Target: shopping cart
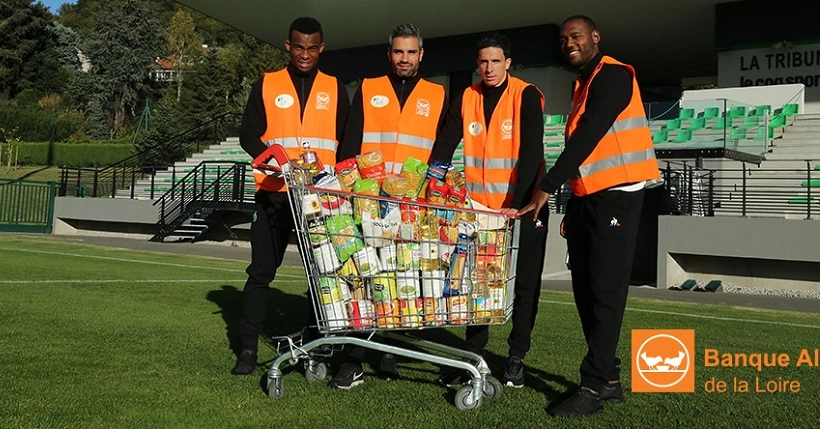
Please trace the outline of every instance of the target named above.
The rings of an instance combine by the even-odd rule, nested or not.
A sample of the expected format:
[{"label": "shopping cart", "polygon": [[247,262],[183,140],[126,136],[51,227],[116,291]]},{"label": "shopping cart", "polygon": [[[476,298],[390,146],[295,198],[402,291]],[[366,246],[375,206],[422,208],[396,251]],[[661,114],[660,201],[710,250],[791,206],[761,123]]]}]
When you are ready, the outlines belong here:
[{"label": "shopping cart", "polygon": [[[518,244],[518,220],[492,211],[418,202],[379,196],[358,194],[314,186],[309,173],[290,162],[282,167],[293,215],[299,251],[304,265],[321,338],[303,341],[301,334],[275,338],[279,341],[279,353],[267,373],[268,396],[278,399],[283,393],[282,365],[303,362],[307,380],[322,380],[327,374],[326,356],[346,346],[357,346],[466,371],[472,375],[471,382],[456,390],[455,405],[462,410],[478,407],[484,397],[496,398],[503,389],[481,355],[419,338],[410,332],[424,329],[502,324],[508,320],[512,312]],[[374,340],[377,335],[401,346]]]}]

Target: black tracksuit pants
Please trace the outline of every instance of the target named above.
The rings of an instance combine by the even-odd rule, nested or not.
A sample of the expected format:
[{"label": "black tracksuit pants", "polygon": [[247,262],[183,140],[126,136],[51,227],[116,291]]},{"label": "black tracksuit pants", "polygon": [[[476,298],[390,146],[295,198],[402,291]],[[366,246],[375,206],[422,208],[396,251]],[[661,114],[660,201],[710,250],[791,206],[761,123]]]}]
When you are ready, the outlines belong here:
[{"label": "black tracksuit pants", "polygon": [[239,331],[242,349],[257,350],[258,337],[262,332],[268,304],[269,286],[274,279],[278,268],[283,260],[290,235],[294,225],[286,192],[277,192],[257,191],[255,198],[256,207],[251,228],[251,261],[246,270],[248,277],[242,293],[242,309],[240,318]]},{"label": "black tracksuit pants", "polygon": [[[542,224],[541,228],[536,228],[531,212],[520,218],[519,241],[519,250],[516,269],[515,292],[512,316],[512,330],[508,338],[509,355],[523,358],[530,349],[531,341],[531,334],[536,319],[541,288],[541,275],[543,270],[546,247],[548,216],[548,207],[545,206],[539,215]],[[466,330],[466,341],[468,351],[482,355],[489,339],[489,326],[468,326]]]},{"label": "black tracksuit pants", "polygon": [[637,238],[644,191],[629,192],[605,190],[582,197],[573,197],[569,200],[564,221],[575,302],[588,348],[580,367],[580,385],[600,392],[602,384],[620,379],[620,359],[616,358],[616,353],[628,292]]}]

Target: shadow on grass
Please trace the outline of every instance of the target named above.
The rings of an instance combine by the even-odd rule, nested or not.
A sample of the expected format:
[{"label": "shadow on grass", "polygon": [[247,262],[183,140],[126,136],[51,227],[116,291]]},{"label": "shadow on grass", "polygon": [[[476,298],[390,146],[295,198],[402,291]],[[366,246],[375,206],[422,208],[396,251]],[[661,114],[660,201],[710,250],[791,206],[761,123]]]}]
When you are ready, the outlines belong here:
[{"label": "shadow on grass", "polygon": [[[315,324],[310,310],[306,293],[298,295],[285,293],[273,286],[269,293],[267,315],[264,322],[262,336],[268,339],[276,335],[287,335],[300,330],[311,320]],[[221,308],[213,314],[220,313],[225,324],[226,334],[230,349],[237,355],[241,350],[239,327],[241,313],[242,291],[234,286],[230,285],[222,285],[219,289],[208,292],[206,298]]]}]

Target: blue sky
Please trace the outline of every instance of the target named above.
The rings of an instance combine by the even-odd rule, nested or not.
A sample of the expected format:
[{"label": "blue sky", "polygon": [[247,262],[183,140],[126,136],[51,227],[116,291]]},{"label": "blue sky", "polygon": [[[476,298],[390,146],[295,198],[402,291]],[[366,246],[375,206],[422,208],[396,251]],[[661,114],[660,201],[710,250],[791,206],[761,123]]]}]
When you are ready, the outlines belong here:
[{"label": "blue sky", "polygon": [[40,0],[38,1],[46,6],[50,9],[52,13],[58,13],[60,6],[64,3],[68,3],[75,4],[77,0]]}]

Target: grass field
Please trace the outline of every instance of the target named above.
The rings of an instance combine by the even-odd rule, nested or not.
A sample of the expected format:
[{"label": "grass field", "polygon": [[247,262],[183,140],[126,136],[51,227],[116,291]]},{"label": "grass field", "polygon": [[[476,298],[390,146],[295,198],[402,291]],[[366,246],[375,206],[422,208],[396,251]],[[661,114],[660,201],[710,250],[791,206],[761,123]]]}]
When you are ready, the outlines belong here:
[{"label": "grass field", "polygon": [[[628,393],[625,404],[607,406],[605,414],[587,419],[561,420],[545,414],[545,406],[577,381],[577,367],[585,349],[571,294],[544,291],[531,351],[527,357],[526,388],[504,390],[500,398],[484,400],[479,408],[461,412],[452,404],[454,393],[434,384],[441,369],[425,362],[400,360],[401,381],[381,381],[366,367],[367,382],[351,391],[331,390],[323,383],[305,381],[300,369],[289,367],[284,377],[284,395],[278,399],[268,398],[261,387],[274,352],[263,345],[260,358],[268,363],[246,378],[229,374],[235,358],[231,345],[236,329],[245,262],[88,246],[63,238],[2,234],[0,244],[0,388],[0,428],[378,428],[613,428],[817,428],[820,424],[820,368],[808,365],[758,369],[750,368],[703,367],[705,347],[731,353],[788,353],[794,361],[799,350],[820,348],[820,319],[817,315],[633,299],[629,301],[621,343],[621,357],[630,355],[630,329],[696,329],[696,393]],[[295,331],[305,322],[306,283],[302,269],[284,267],[271,298],[268,334],[285,334]],[[719,380],[787,379],[800,381],[800,393],[718,393],[704,393],[704,384],[713,377]],[[510,323],[492,328],[488,360],[493,371],[501,371]],[[438,340],[461,345],[463,328],[432,332]],[[623,382],[630,387],[631,364],[624,358]]]},{"label": "grass field", "polygon": [[60,178],[60,168],[55,166],[23,166],[13,167],[9,168],[4,164],[0,166],[0,179],[18,179],[34,181],[52,181],[59,182]]}]

